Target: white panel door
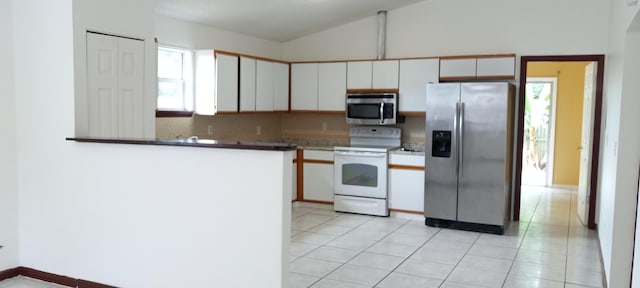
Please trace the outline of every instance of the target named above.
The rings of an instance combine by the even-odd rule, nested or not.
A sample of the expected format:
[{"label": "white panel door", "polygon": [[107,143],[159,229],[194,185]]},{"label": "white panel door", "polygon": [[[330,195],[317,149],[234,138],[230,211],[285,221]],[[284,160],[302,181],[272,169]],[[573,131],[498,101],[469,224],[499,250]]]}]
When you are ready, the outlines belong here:
[{"label": "white panel door", "polygon": [[118,137],[125,138],[143,137],[144,133],[144,96],[143,80],[144,60],[144,42],[142,41],[123,38],[118,38],[119,48],[119,55],[118,59],[119,65],[118,82],[119,122]]},{"label": "white panel door", "polygon": [[256,111],[256,60],[251,58],[240,57],[240,95],[239,99],[240,103],[240,111]]},{"label": "white panel door", "polygon": [[476,74],[476,58],[465,58],[461,59],[440,59],[440,78],[448,78],[446,77],[454,78],[458,77],[471,78],[475,78]]},{"label": "white panel door", "polygon": [[256,111],[273,111],[274,107],[274,101],[275,77],[274,73],[275,69],[274,63],[269,61],[257,60],[256,65]]},{"label": "white panel door", "polygon": [[289,111],[289,64],[281,63],[273,63],[274,67],[274,103],[273,110],[278,111]]},{"label": "white panel door", "polygon": [[397,169],[389,169],[389,207],[395,209],[420,212],[424,212],[424,171]]},{"label": "white panel door", "polygon": [[334,177],[333,170],[333,165],[331,164],[305,163],[303,171],[304,179],[303,184],[304,188],[304,199],[320,201],[333,202]]},{"label": "white panel door", "polygon": [[88,97],[87,102],[88,108],[87,112],[89,121],[88,125],[90,137],[118,137],[118,45],[118,38],[109,36],[92,33],[87,33],[87,57]]},{"label": "white panel door", "polygon": [[439,59],[434,58],[432,59],[423,59],[401,60],[399,66],[399,110],[402,112],[406,111],[419,112],[424,112],[426,103],[426,87],[427,83],[438,83],[439,79]]},{"label": "white panel door", "polygon": [[238,112],[238,87],[239,83],[238,72],[238,65],[239,61],[237,56],[233,56],[221,54],[216,54],[216,107],[218,112]]},{"label": "white panel door", "polygon": [[345,111],[345,100],[347,76],[346,73],[347,67],[346,62],[338,62],[334,63],[320,63],[318,67],[318,110],[323,111]]},{"label": "white panel door", "polygon": [[372,89],[398,89],[399,65],[399,60],[383,60],[381,61],[374,61],[372,65]]},{"label": "white panel door", "polygon": [[513,77],[515,74],[515,57],[489,57],[485,58],[477,58],[477,69],[476,73],[477,77],[498,77],[496,76]]},{"label": "white panel door", "polygon": [[318,63],[303,63],[301,64],[291,64],[291,110],[312,110],[314,111],[318,109]]},{"label": "white panel door", "polygon": [[583,105],[582,128],[580,152],[580,165],[578,191],[578,204],[577,211],[580,219],[584,225],[588,225],[588,219],[590,180],[592,143],[592,133],[594,104],[596,76],[596,63],[592,62],[585,67],[585,75],[584,94]]},{"label": "white panel door", "polygon": [[347,62],[347,89],[372,89],[372,74],[373,66],[372,61],[355,61],[351,62]]}]

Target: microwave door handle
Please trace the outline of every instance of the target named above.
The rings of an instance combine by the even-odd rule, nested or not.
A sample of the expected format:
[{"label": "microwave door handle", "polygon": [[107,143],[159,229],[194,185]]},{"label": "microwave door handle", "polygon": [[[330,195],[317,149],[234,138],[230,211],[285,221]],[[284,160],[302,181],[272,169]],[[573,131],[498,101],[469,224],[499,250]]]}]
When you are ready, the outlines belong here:
[{"label": "microwave door handle", "polygon": [[381,125],[384,124],[384,108],[385,104],[383,101],[380,106],[380,123]]}]

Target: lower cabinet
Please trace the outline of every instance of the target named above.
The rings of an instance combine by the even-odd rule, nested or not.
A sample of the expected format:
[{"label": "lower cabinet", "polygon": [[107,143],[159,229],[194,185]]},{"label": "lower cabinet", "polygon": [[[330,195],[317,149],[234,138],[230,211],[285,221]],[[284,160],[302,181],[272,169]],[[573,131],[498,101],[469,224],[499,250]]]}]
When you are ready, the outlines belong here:
[{"label": "lower cabinet", "polygon": [[333,202],[334,177],[333,164],[333,151],[315,150],[304,150],[303,175],[303,200],[325,202]]},{"label": "lower cabinet", "polygon": [[424,213],[424,156],[420,155],[401,155],[391,154],[388,174],[389,196],[389,209],[405,212],[409,212]]},{"label": "lower cabinet", "polygon": [[291,200],[294,201],[298,200],[297,197],[297,161],[294,155],[294,160],[292,166],[292,193]]}]

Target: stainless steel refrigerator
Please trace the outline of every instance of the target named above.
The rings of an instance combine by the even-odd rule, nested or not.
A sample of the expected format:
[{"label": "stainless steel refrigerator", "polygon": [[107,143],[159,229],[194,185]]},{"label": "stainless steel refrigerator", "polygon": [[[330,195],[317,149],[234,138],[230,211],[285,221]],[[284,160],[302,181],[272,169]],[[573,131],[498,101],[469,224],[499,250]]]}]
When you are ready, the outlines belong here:
[{"label": "stainless steel refrigerator", "polygon": [[427,225],[502,234],[509,222],[511,209],[514,106],[515,88],[511,83],[500,83],[472,82],[474,83],[431,83],[427,84],[426,107],[425,177],[425,187],[424,208]]}]

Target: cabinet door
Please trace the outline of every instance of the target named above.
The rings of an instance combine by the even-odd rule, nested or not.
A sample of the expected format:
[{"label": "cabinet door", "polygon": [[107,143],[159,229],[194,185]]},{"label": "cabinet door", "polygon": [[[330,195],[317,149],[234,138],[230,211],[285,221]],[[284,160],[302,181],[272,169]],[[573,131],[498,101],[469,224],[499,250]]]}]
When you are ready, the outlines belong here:
[{"label": "cabinet door", "polygon": [[399,82],[399,110],[402,112],[408,111],[415,112],[424,112],[426,103],[426,85],[430,82],[437,83],[439,79],[439,60],[435,58],[433,59],[425,59],[403,60],[400,61]]},{"label": "cabinet door", "polygon": [[256,102],[255,100],[256,105],[255,110],[258,111],[273,111],[274,107],[274,101],[275,77],[274,73],[275,69],[274,63],[269,61],[257,60],[256,63],[256,85],[255,89],[256,93]]},{"label": "cabinet door", "polygon": [[412,211],[419,212],[424,212],[424,171],[397,169],[389,169],[389,207],[393,209]]},{"label": "cabinet door", "polygon": [[354,61],[352,62],[347,62],[347,89],[372,89],[372,61]]},{"label": "cabinet door", "polygon": [[462,58],[460,59],[440,59],[440,78],[465,79],[475,79],[476,75],[476,58]]},{"label": "cabinet door", "polygon": [[304,189],[304,199],[320,201],[333,202],[333,193],[334,185],[333,166],[332,164],[310,163],[305,163],[303,171],[304,183],[303,185]]},{"label": "cabinet door", "polygon": [[345,106],[346,82],[347,80],[346,70],[347,70],[346,62],[339,62],[335,63],[320,63],[318,67],[318,110],[323,111],[345,111]]},{"label": "cabinet door", "polygon": [[372,89],[398,89],[398,84],[399,60],[384,60],[382,61],[374,61],[372,67],[373,65],[372,76]]},{"label": "cabinet door", "polygon": [[297,164],[295,161],[292,166],[292,200],[298,200],[297,197]]},{"label": "cabinet door", "polygon": [[511,56],[509,57],[497,57],[477,58],[477,78],[502,79],[515,79],[515,56]]},{"label": "cabinet door", "polygon": [[237,56],[232,56],[221,54],[216,54],[216,107],[218,112],[238,112],[238,86],[239,82],[238,73],[238,63],[239,61]]},{"label": "cabinet door", "polygon": [[241,57],[240,58],[240,111],[255,111],[256,107],[256,60],[251,58]]},{"label": "cabinet door", "polygon": [[273,63],[274,67],[274,103],[273,110],[278,111],[289,111],[289,65],[284,63],[279,63],[275,62],[277,63]]},{"label": "cabinet door", "polygon": [[291,64],[291,82],[291,110],[312,110],[314,111],[318,109],[318,64],[314,63],[305,63],[301,64]]}]

